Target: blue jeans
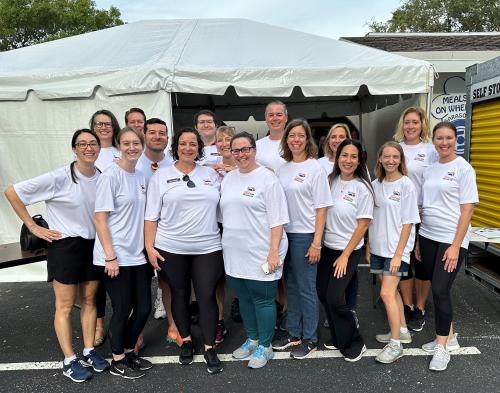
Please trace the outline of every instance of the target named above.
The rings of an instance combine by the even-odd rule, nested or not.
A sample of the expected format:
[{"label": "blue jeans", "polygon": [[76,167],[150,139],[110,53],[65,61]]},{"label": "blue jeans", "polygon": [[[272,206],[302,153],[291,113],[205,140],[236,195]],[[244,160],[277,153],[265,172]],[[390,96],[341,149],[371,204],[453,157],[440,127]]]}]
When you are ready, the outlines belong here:
[{"label": "blue jeans", "polygon": [[287,255],[285,260],[284,269],[288,300],[286,326],[288,333],[295,337],[302,337],[307,340],[318,341],[317,333],[319,316],[319,300],[317,295],[316,286],[317,264],[311,264],[305,256],[313,240],[314,234],[310,233],[287,233],[289,244]]}]

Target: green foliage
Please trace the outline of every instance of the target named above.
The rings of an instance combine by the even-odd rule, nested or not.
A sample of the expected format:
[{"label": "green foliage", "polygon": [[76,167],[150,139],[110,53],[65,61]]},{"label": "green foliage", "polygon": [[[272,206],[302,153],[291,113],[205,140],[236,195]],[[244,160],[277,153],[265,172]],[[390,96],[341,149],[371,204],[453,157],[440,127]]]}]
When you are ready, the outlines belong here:
[{"label": "green foliage", "polygon": [[10,50],[48,41],[123,24],[119,9],[113,6],[106,10],[96,9],[95,2],[90,0],[0,0],[0,51]]},{"label": "green foliage", "polygon": [[392,13],[392,17],[386,22],[379,22],[373,19],[367,24],[371,31],[376,32],[479,32],[500,31],[500,0],[405,0],[401,6]]}]

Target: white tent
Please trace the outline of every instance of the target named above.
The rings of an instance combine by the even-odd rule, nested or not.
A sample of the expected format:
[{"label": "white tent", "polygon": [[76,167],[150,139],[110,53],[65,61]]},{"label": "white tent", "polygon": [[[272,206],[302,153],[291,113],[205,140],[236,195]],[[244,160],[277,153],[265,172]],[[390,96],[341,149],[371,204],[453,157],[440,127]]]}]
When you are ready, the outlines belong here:
[{"label": "white tent", "polygon": [[[149,116],[157,116],[167,120],[170,124],[190,121],[192,113],[202,107],[214,109],[219,117],[228,120],[241,120],[250,114],[262,119],[263,107],[270,97],[284,97],[293,116],[355,114],[370,111],[398,101],[403,94],[430,94],[433,84],[433,70],[431,64],[355,44],[317,36],[242,19],[198,19],[194,20],[158,20],[138,22],[6,52],[0,53],[0,144],[1,192],[9,184],[38,174],[64,164],[71,159],[70,136],[75,129],[87,126],[91,114],[98,109],[106,108],[114,112],[119,119],[130,106],[141,106]],[[20,224],[3,198],[0,202],[0,243],[15,241]]]}]

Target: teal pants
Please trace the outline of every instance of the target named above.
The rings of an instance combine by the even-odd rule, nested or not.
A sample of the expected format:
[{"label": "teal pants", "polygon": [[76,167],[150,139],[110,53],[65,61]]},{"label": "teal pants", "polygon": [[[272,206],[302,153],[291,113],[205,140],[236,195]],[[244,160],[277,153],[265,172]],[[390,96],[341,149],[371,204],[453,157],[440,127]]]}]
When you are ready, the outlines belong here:
[{"label": "teal pants", "polygon": [[276,305],[275,301],[277,293],[278,280],[272,281],[261,281],[237,278],[226,275],[228,283],[236,293],[239,300],[240,311],[247,336],[249,338],[253,340],[258,340],[260,345],[267,347],[271,344],[275,329],[276,319]]}]

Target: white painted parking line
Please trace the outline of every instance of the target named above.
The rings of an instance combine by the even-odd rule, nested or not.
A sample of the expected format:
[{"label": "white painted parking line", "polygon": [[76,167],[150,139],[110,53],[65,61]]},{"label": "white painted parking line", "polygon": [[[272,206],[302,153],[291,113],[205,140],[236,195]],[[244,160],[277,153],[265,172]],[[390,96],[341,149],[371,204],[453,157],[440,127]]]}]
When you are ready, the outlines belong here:
[{"label": "white painted parking line", "polygon": [[[62,366],[62,361],[53,361],[49,362],[36,362],[14,363],[6,363],[0,364],[0,371],[40,370],[60,369]],[[322,350],[317,351],[310,355],[309,359],[334,358],[341,358],[342,356],[338,350]],[[178,356],[153,356],[155,357],[144,357],[155,364],[178,364]],[[452,355],[478,355],[482,353],[475,347],[461,347],[460,349],[449,353]],[[418,348],[407,348],[403,350],[405,356],[430,356],[430,354]],[[274,360],[293,360],[290,356],[290,352],[275,352]],[[363,357],[375,357],[380,351],[380,349],[368,349],[363,355]],[[219,354],[220,361],[240,361],[235,359],[229,354]],[[197,355],[193,358],[195,363],[202,363],[204,360],[202,355]]]}]

